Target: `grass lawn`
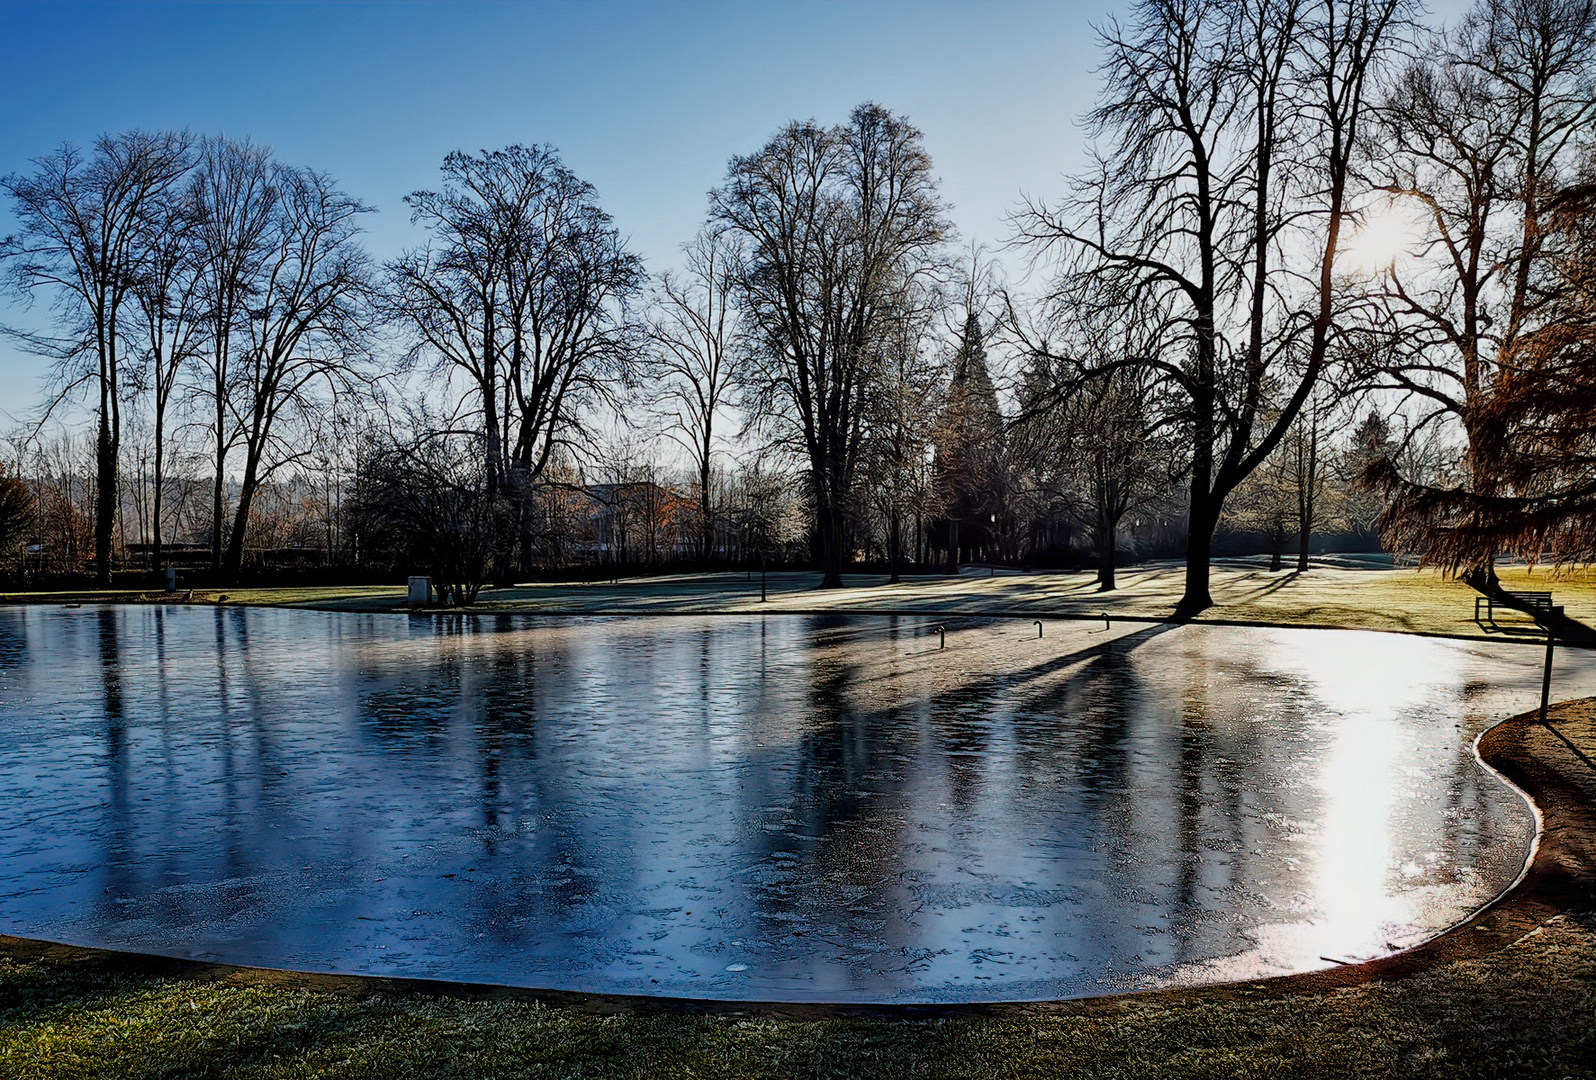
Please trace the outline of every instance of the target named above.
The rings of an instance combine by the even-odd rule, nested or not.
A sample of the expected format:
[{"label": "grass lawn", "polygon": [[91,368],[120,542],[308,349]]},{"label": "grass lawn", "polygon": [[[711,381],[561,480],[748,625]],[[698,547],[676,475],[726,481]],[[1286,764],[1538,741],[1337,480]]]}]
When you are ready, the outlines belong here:
[{"label": "grass lawn", "polygon": [[0,1074],[10,1077],[625,1077],[1162,1077],[1267,1076],[1542,1077],[1589,1076],[1596,1057],[1596,939],[1590,917],[1564,915],[1492,957],[1447,965],[1423,975],[1311,995],[1270,994],[1115,1002],[1086,1015],[1055,1012],[920,1020],[825,1019],[676,1015],[597,1015],[521,1001],[486,1001],[412,995],[357,996],[333,991],[82,971],[46,963],[0,965]]},{"label": "grass lawn", "polygon": [[[1281,980],[1054,1005],[1008,1006],[922,1017],[823,1015],[787,1008],[746,1015],[657,1007],[607,1012],[609,1003],[545,1004],[522,998],[432,993],[383,984],[143,961],[0,941],[0,1077],[1023,1077],[1398,1076],[1407,1077],[1596,1077],[1596,701],[1562,706],[1554,731],[1517,720],[1498,730],[1505,760],[1532,763],[1550,829],[1528,887],[1475,926],[1450,932],[1401,971],[1347,974],[1345,986]],[[810,575],[775,575],[771,602],[759,604],[758,583],[733,575],[642,579],[594,585],[536,585],[484,592],[484,608],[505,611],[915,611],[938,614],[1167,615],[1180,591],[1179,569],[1125,570],[1120,593],[1098,595],[1085,574],[915,579],[898,587],[859,577],[840,590],[817,593]],[[1217,570],[1210,618],[1492,636],[1472,622],[1472,590],[1427,572],[1318,569],[1299,575],[1230,567]],[[389,611],[403,602],[403,589],[236,589],[226,601]],[[1551,589],[1573,618],[1596,626],[1596,578],[1509,571],[1508,587]],[[35,602],[92,602],[103,594],[32,596]],[[1555,904],[1537,874],[1555,880]]]},{"label": "grass lawn", "polygon": [[[1184,569],[1173,564],[1121,569],[1117,591],[1099,594],[1090,573],[1010,573],[912,577],[888,586],[884,576],[846,575],[844,589],[818,590],[818,573],[770,574],[768,602],[760,602],[760,577],[738,573],[637,577],[594,583],[541,583],[484,589],[472,611],[556,614],[778,613],[811,611],[923,613],[944,617],[1007,614],[1027,616],[1169,618],[1181,596]],[[1495,628],[1473,622],[1475,590],[1430,570],[1372,570],[1317,567],[1305,573],[1273,572],[1221,561],[1214,569],[1211,587],[1215,604],[1196,619],[1389,630],[1499,639],[1536,638],[1540,633],[1527,617],[1507,612]],[[195,593],[193,602],[224,602],[359,611],[402,610],[406,595],[402,585],[298,588],[242,588]],[[1596,571],[1505,568],[1500,576],[1508,589],[1550,591],[1571,619],[1596,628]],[[122,591],[0,595],[0,602],[52,603],[165,599],[162,594]]]}]

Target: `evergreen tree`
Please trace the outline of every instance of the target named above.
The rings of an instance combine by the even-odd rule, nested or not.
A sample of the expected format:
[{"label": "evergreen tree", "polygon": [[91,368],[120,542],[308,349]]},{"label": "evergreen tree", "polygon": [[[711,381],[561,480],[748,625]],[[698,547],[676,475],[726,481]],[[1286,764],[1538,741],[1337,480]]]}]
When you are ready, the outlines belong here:
[{"label": "evergreen tree", "polygon": [[1003,471],[1004,423],[986,361],[979,316],[972,312],[967,318],[952,365],[952,375],[937,442],[937,474],[944,501],[949,572],[956,572],[960,550],[989,551],[996,536],[995,519],[1001,507],[1005,476]]}]

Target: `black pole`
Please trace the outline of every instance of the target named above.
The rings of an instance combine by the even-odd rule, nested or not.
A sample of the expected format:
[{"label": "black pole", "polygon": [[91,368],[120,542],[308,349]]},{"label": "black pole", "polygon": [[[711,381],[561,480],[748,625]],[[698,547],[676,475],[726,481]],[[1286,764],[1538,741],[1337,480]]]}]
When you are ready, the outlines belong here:
[{"label": "black pole", "polygon": [[1553,628],[1549,624],[1547,631],[1546,648],[1539,720],[1544,726],[1547,722],[1555,636]]},{"label": "black pole", "polygon": [[767,596],[766,588],[767,576],[767,559],[766,555],[762,554],[761,563],[761,602],[766,602]]}]

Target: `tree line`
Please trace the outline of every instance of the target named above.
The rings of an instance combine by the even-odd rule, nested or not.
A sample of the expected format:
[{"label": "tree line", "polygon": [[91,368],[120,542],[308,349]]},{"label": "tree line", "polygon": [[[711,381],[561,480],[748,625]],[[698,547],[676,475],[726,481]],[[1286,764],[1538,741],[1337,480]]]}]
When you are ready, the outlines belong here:
[{"label": "tree line", "polygon": [[[1054,199],[1032,199],[1012,216],[1010,241],[1032,271],[1023,289],[1003,283],[979,247],[960,251],[919,129],[874,102],[832,125],[796,121],[730,164],[679,267],[651,278],[589,186],[546,145],[448,155],[437,187],[405,197],[421,245],[380,262],[360,242],[367,206],[322,172],[288,165],[248,140],[132,131],[47,155],[0,183],[19,224],[0,252],[10,292],[48,307],[47,330],[8,329],[11,338],[55,362],[51,404],[18,434],[0,505],[0,540],[109,581],[117,565],[157,567],[200,552],[216,580],[237,580],[251,551],[314,549],[341,566],[427,570],[462,604],[484,584],[569,564],[809,559],[831,587],[862,556],[890,571],[1084,555],[1112,589],[1117,554],[1130,538],[1184,549],[1186,609],[1205,607],[1216,535],[1247,530],[1305,570],[1314,531],[1382,529],[1389,540],[1487,582],[1497,553],[1590,557],[1592,365],[1593,16],[1584,0],[1482,0],[1456,28],[1430,30],[1406,0],[1144,0],[1101,28],[1104,88],[1088,119],[1091,164]],[[93,416],[89,443],[45,421],[71,404]],[[1400,234],[1376,259],[1381,225]]]}]

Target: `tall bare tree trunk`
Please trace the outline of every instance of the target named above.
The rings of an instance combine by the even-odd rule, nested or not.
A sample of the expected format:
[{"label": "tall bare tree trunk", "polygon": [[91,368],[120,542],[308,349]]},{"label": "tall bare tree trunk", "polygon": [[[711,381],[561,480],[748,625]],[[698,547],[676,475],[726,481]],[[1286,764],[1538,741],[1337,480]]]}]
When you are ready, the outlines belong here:
[{"label": "tall bare tree trunk", "polygon": [[211,570],[219,575],[222,571],[224,554],[225,487],[225,468],[229,447],[225,429],[226,405],[222,387],[218,383],[216,403],[216,443],[214,461],[215,469],[212,488],[212,512],[210,534]]},{"label": "tall bare tree trunk", "polygon": [[164,410],[158,409],[155,415],[153,477],[154,485],[152,515],[152,569],[163,570],[164,559],[162,518],[164,502]]},{"label": "tall bare tree trunk", "polygon": [[1116,555],[1115,544],[1117,528],[1117,510],[1121,495],[1118,483],[1113,480],[1105,480],[1099,483],[1096,534],[1098,562],[1098,573],[1097,580],[1099,592],[1113,591],[1117,588],[1115,559]]},{"label": "tall bare tree trunk", "polygon": [[103,366],[100,382],[99,420],[96,447],[96,491],[95,524],[96,582],[102,586],[110,586],[113,557],[114,528],[118,509],[118,464],[120,445],[119,414],[115,383],[115,356],[113,347],[107,364]]},{"label": "tall bare tree trunk", "polygon": [[901,540],[901,518],[895,509],[888,517],[888,540],[889,584],[900,584]]}]

